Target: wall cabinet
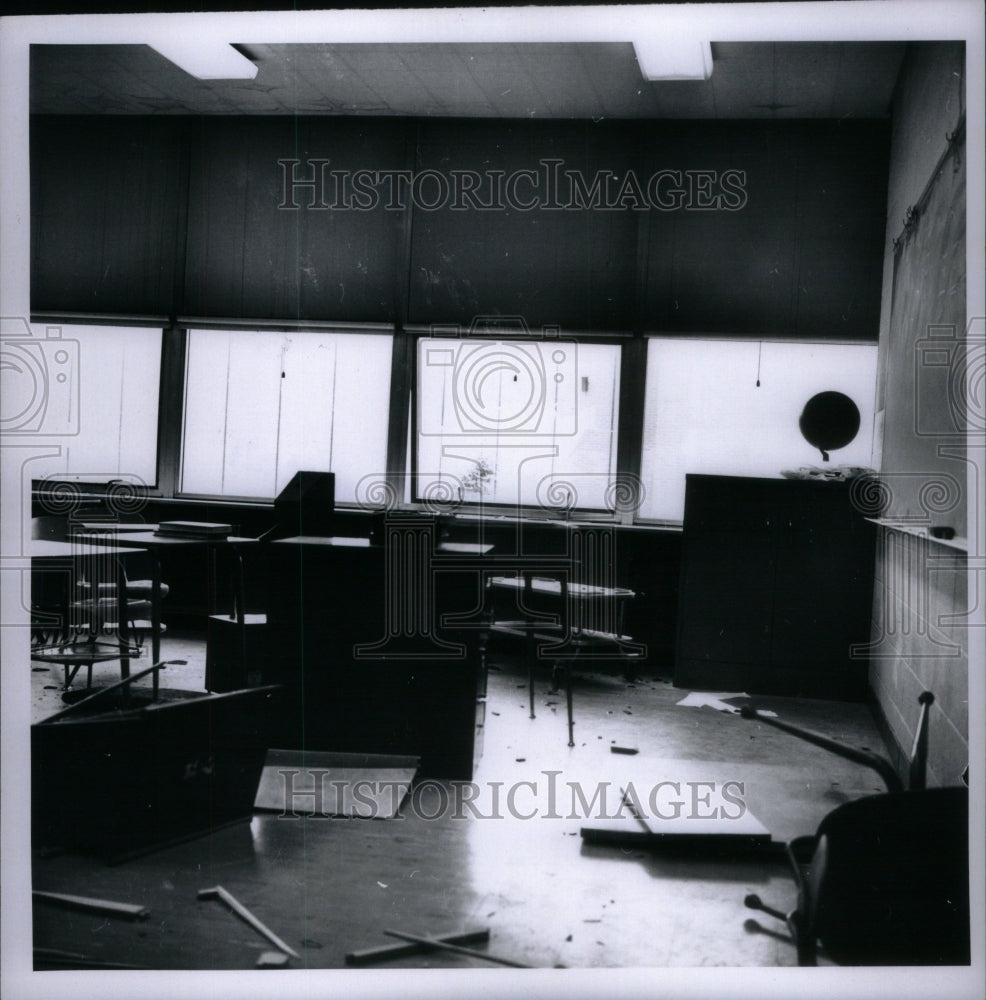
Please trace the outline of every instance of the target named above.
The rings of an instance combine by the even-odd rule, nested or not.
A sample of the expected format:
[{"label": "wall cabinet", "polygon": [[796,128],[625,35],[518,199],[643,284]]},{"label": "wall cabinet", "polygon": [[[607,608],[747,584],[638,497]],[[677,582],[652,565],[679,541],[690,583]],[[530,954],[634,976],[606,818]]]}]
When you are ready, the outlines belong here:
[{"label": "wall cabinet", "polygon": [[675,679],[676,687],[852,700],[866,697],[868,659],[852,653],[852,646],[869,642],[874,560],[874,529],[852,505],[848,486],[842,483],[697,475],[687,476],[679,601]]}]

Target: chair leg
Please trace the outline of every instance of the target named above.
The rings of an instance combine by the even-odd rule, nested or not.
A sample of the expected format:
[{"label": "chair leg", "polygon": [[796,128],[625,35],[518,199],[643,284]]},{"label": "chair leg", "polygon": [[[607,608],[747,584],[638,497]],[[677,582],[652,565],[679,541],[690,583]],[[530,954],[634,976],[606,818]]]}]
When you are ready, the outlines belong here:
[{"label": "chair leg", "polygon": [[529,719],[535,719],[534,696],[534,674],[536,654],[536,643],[533,643],[528,651],[527,659],[528,663],[529,710]]},{"label": "chair leg", "polygon": [[563,668],[565,676],[566,694],[568,725],[569,738],[568,743],[569,747],[575,747],[573,731],[574,724],[573,713],[572,684],[572,672],[567,664]]},{"label": "chair leg", "polygon": [[798,966],[817,966],[817,953],[816,944],[813,933],[809,927],[807,917],[799,910],[795,910],[788,915],[787,923],[796,947]]}]

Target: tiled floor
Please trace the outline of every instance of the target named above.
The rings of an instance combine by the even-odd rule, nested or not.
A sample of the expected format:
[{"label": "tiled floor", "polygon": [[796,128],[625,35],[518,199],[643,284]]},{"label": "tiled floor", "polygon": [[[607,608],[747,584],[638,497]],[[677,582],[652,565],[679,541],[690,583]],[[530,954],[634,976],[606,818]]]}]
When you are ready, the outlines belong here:
[{"label": "tiled floor", "polygon": [[[71,853],[34,858],[34,887],[142,902],[153,911],[146,922],[108,921],[36,904],[35,945],[85,952],[91,957],[158,968],[251,969],[267,943],[218,905],[196,901],[197,889],[221,883],[299,951],[294,967],[339,968],[347,952],[387,942],[386,927],[428,934],[482,925],[491,929],[489,951],[533,966],[773,966],[794,964],[793,948],[772,936],[745,930],[744,894],[754,891],[783,911],[794,905],[794,889],[783,862],[755,859],[702,857],[672,858],[634,847],[589,845],[579,837],[580,827],[618,809],[619,789],[631,784],[642,802],[655,790],[657,808],[670,812],[677,798],[683,816],[702,813],[721,800],[724,782],[779,841],[811,830],[839,802],[881,789],[875,774],[768,727],[708,708],[678,707],[685,694],[660,677],[644,677],[634,684],[602,672],[578,678],[575,689],[576,747],[567,747],[564,696],[550,693],[546,675],[538,682],[537,719],[528,719],[525,674],[510,655],[500,655],[490,675],[485,748],[471,791],[479,815],[455,815],[453,787],[425,784],[396,820],[285,819],[270,813],[213,835],[111,868]],[[876,751],[883,747],[866,706],[764,698],[757,702],[788,719]],[[187,667],[169,667],[161,683],[168,688],[202,689],[204,644],[195,638],[168,634],[162,655],[189,660]],[[59,673],[43,669],[33,675],[35,719],[60,706]],[[389,966],[462,967],[485,963],[446,953],[406,958]],[[115,663],[96,668],[98,683],[116,677]],[[637,749],[635,756],[611,752],[613,745]],[[597,796],[602,787],[609,793],[605,807]]]}]

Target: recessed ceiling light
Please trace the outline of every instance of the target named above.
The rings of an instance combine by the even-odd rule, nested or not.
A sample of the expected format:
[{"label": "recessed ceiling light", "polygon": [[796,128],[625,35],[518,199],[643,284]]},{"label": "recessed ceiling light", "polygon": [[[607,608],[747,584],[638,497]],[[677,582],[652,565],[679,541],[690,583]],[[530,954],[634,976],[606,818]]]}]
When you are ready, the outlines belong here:
[{"label": "recessed ceiling light", "polygon": [[228,43],[217,42],[211,39],[197,39],[192,35],[173,42],[155,42],[149,46],[189,74],[201,80],[222,79],[255,79],[259,67]]},{"label": "recessed ceiling light", "polygon": [[708,80],[712,74],[713,62],[710,41],[683,40],[679,37],[651,38],[632,42],[642,75],[649,81],[667,81]]}]

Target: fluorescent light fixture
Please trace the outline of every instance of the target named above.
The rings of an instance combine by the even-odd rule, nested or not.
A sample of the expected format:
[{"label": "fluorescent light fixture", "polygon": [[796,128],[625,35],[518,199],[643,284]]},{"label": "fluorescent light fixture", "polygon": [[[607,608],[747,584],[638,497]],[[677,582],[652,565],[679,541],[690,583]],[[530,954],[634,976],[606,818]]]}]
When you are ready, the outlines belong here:
[{"label": "fluorescent light fixture", "polygon": [[230,44],[188,34],[180,40],[150,43],[150,47],[189,74],[201,80],[222,79],[255,79],[259,67],[239,52]]},{"label": "fluorescent light fixture", "polygon": [[642,76],[649,81],[708,80],[712,74],[713,62],[710,41],[684,40],[679,37],[651,38],[632,42]]}]

